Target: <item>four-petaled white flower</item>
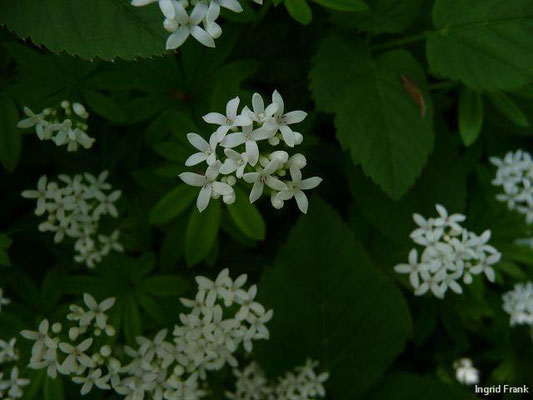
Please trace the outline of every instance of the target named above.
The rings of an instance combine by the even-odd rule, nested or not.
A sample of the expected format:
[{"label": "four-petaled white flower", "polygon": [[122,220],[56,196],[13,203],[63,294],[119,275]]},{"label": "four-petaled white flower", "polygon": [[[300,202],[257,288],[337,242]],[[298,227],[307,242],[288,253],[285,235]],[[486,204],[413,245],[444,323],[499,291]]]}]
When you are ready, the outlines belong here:
[{"label": "four-petaled white flower", "polygon": [[242,115],[238,115],[238,108],[241,100],[237,97],[228,101],[226,108],[226,115],[215,112],[210,112],[203,117],[204,121],[211,124],[220,125],[216,132],[218,142],[221,142],[230,130],[239,127],[252,124],[252,121],[246,116]]},{"label": "four-petaled white flower", "polygon": [[216,133],[212,133],[209,143],[199,135],[195,133],[189,133],[187,136],[189,142],[200,152],[192,154],[186,161],[185,164],[187,166],[193,166],[198,164],[202,162],[206,162],[209,165],[213,164],[216,160],[216,148],[218,144]]},{"label": "four-petaled white flower", "polygon": [[272,176],[278,169],[280,163],[277,159],[273,159],[268,163],[264,169],[260,168],[258,172],[251,172],[243,175],[243,179],[248,183],[254,183],[249,197],[251,204],[261,197],[265,185],[275,190],[280,191],[289,190],[286,184],[277,178]]},{"label": "four-petaled white flower", "polygon": [[200,193],[197,198],[197,207],[201,213],[208,205],[213,194],[223,195],[221,196],[231,195],[233,192],[233,188],[226,183],[216,181],[221,167],[220,161],[217,161],[210,165],[204,175],[200,175],[195,173],[185,172],[180,174],[179,177],[186,183],[192,186],[201,187]]},{"label": "four-petaled white flower", "polygon": [[301,212],[307,213],[308,207],[308,199],[303,191],[313,189],[317,187],[322,182],[322,178],[317,177],[313,177],[302,180],[302,175],[301,170],[293,166],[290,170],[292,181],[287,182],[288,189],[279,192],[277,196],[280,200],[287,201],[294,197]]},{"label": "four-petaled white flower", "polygon": [[198,41],[205,46],[214,48],[215,44],[212,36],[205,30],[198,25],[203,21],[206,16],[207,10],[205,3],[199,2],[195,5],[190,15],[187,12],[181,3],[177,1],[173,3],[175,10],[174,17],[166,19],[174,19],[178,22],[177,29],[168,37],[166,45],[167,50],[176,49],[182,45],[189,36],[193,36]]}]

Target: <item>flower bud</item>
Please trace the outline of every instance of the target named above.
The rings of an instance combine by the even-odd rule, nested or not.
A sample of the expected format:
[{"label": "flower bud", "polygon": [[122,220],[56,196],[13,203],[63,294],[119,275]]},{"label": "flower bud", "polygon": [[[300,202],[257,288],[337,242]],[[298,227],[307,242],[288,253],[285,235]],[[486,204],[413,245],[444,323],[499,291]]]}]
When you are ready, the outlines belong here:
[{"label": "flower bud", "polygon": [[293,165],[298,168],[301,169],[302,169],[306,166],[307,162],[305,156],[299,153],[296,153],[298,154],[294,154],[289,160],[289,164],[292,166]]},{"label": "flower bud", "polygon": [[235,185],[237,181],[236,177],[232,175],[227,177],[227,184],[229,184],[231,186]]},{"label": "flower bud", "polygon": [[174,32],[178,29],[179,25],[177,21],[173,19],[165,19],[163,25],[165,30],[166,30],[169,32]]},{"label": "flower bud", "polygon": [[109,336],[114,336],[116,332],[114,327],[110,325],[107,325],[105,329],[106,335]]},{"label": "flower bud", "polygon": [[295,137],[295,145],[300,145],[303,141],[303,135],[301,133],[297,132],[293,132]]},{"label": "flower bud", "polygon": [[85,108],[82,104],[78,103],[74,103],[73,106],[73,110],[75,114],[84,119],[88,117],[88,114]]},{"label": "flower bud", "polygon": [[229,205],[234,203],[236,199],[236,195],[235,192],[232,192],[232,193],[228,195],[224,195],[223,198],[224,203]]},{"label": "flower bud", "polygon": [[61,102],[61,107],[65,109],[69,108],[70,107],[70,103],[66,100],[65,100]]},{"label": "flower bud", "polygon": [[75,327],[71,327],[69,330],[68,335],[71,340],[74,341],[78,338],[79,334],[80,333],[79,328]]},{"label": "flower bud", "polygon": [[275,136],[272,137],[268,139],[269,144],[273,146],[277,146],[280,142],[280,141],[279,137]]},{"label": "flower bud", "polygon": [[278,198],[277,193],[273,193],[271,196],[271,202],[272,206],[276,209],[281,209],[284,205],[284,201]]},{"label": "flower bud", "polygon": [[59,323],[57,322],[52,325],[52,332],[56,334],[60,333],[62,329],[62,325]]},{"label": "flower bud", "polygon": [[270,158],[279,160],[282,164],[285,164],[288,160],[289,158],[289,154],[285,151],[280,151],[275,151],[270,154]]},{"label": "flower bud", "polygon": [[103,345],[100,350],[100,354],[104,357],[109,357],[111,353],[111,348],[107,345]]}]

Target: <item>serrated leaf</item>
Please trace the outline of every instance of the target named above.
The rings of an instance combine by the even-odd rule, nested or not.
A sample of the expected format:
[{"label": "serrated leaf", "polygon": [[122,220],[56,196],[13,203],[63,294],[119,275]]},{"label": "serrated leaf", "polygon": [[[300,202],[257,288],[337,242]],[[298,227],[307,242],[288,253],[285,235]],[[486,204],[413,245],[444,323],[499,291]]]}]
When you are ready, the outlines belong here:
[{"label": "serrated leaf", "polygon": [[[314,64],[310,74],[311,82],[310,87],[318,109],[335,113],[335,123],[337,130],[337,137],[344,149],[350,150],[353,161],[362,165],[363,171],[394,199],[400,198],[414,182],[425,164],[433,146],[432,109],[425,74],[414,58],[406,51],[394,51],[383,54],[373,59],[367,47],[355,40],[347,40],[336,37],[330,37],[322,42],[314,59]],[[402,77],[408,78],[418,89],[423,99],[427,111],[425,116],[418,103],[411,95],[404,85]]]},{"label": "serrated leaf", "polygon": [[161,23],[161,14],[159,8],[155,5],[137,8],[132,7],[129,0],[74,0],[70,1],[58,0],[18,0],[18,1],[0,1],[0,21],[23,38],[30,38],[37,45],[43,45],[55,52],[64,51],[88,59],[99,57],[103,59],[112,59],[119,57],[126,59],[134,59],[138,57],[148,57],[164,54],[166,35]]},{"label": "serrated leaf", "polygon": [[334,10],[350,12],[361,11],[369,8],[363,0],[311,0],[323,6]]},{"label": "serrated leaf", "polygon": [[160,224],[165,223],[179,216],[182,212],[186,210],[197,196],[197,189],[185,184],[181,184],[168,193],[155,205],[150,214],[150,223],[155,224]]},{"label": "serrated leaf", "polygon": [[368,5],[366,10],[354,13],[338,12],[332,14],[332,21],[338,25],[348,29],[356,29],[370,32],[374,34],[389,33],[399,33],[409,27],[415,18],[419,11],[422,0],[365,0]]},{"label": "serrated leaf", "polygon": [[20,156],[22,145],[22,136],[16,126],[19,120],[19,114],[15,102],[4,94],[0,95],[0,160],[5,169],[11,172],[14,170],[18,163]]},{"label": "serrated leaf", "polygon": [[351,400],[364,393],[375,384],[384,371],[403,348],[410,329],[410,319],[407,306],[398,289],[371,264],[362,248],[356,241],[351,231],[332,208],[320,199],[314,197],[308,216],[301,217],[275,259],[274,267],[265,271],[260,281],[258,290],[261,303],[274,310],[274,316],[268,325],[271,335],[270,341],[258,344],[253,354],[272,376],[278,376],[293,367],[304,363],[307,358],[318,360],[321,368],[331,373],[325,389],[331,397],[340,400]]},{"label": "serrated leaf", "polygon": [[236,200],[234,204],[228,205],[227,209],[236,226],[249,238],[257,240],[264,240],[265,236],[265,224],[262,216],[255,205],[250,203],[246,194],[240,188],[234,188],[236,195]]},{"label": "serrated leaf", "polygon": [[483,122],[483,102],[480,94],[465,87],[463,87],[460,92],[459,96],[458,113],[459,131],[464,144],[468,146],[474,143],[480,134]]},{"label": "serrated leaf", "polygon": [[427,56],[432,70],[436,73],[464,83],[474,89],[494,90],[511,89],[530,82],[533,78],[533,6],[531,0],[469,0],[436,0],[432,15],[436,31],[429,36],[427,43]]},{"label": "serrated leaf", "polygon": [[520,109],[514,102],[511,98],[504,93],[500,92],[486,92],[487,97],[495,108],[510,121],[517,125],[522,127],[526,127],[529,125],[528,120],[524,113]]},{"label": "serrated leaf", "polygon": [[309,24],[312,20],[312,12],[306,0],[285,0],[284,4],[290,16],[297,21],[303,25]]},{"label": "serrated leaf", "polygon": [[220,221],[220,201],[213,200],[205,210],[201,214],[195,207],[192,211],[188,222],[185,238],[185,258],[188,265],[191,266],[196,265],[207,257],[217,237]]}]

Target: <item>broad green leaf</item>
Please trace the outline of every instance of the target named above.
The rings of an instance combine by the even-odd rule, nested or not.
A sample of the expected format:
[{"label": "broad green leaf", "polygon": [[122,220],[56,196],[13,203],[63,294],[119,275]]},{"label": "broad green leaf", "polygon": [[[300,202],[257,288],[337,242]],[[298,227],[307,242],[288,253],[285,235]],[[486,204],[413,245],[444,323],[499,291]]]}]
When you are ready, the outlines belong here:
[{"label": "broad green leaf", "polygon": [[498,90],[515,88],[533,80],[533,6],[531,0],[436,0],[432,16],[436,31],[429,36],[427,43],[427,55],[431,69],[436,73],[454,80],[460,80],[473,89]]},{"label": "broad green leaf", "polygon": [[187,209],[196,197],[198,194],[198,189],[185,184],[181,184],[168,193],[155,205],[150,214],[150,223],[155,224],[160,224],[165,223],[177,217]]},{"label": "broad green leaf", "polygon": [[345,28],[371,32],[372,34],[391,33],[396,33],[401,32],[410,26],[415,18],[419,11],[422,0],[365,0],[368,5],[366,10],[354,13],[338,12],[332,14],[332,18],[333,22]]},{"label": "broad green leaf", "polygon": [[265,270],[259,284],[259,300],[269,309],[274,309],[274,316],[268,325],[271,335],[270,340],[257,345],[254,354],[260,363],[273,376],[278,376],[293,367],[304,363],[307,358],[318,360],[322,369],[331,373],[326,388],[330,396],[338,400],[351,400],[370,389],[404,347],[411,325],[408,308],[398,289],[373,266],[350,230],[332,208],[320,199],[314,198],[311,202],[309,215],[301,217],[275,259],[273,268]]},{"label": "broad green leaf", "polygon": [[184,255],[184,248],[183,244],[185,239],[185,233],[186,227],[184,222],[186,217],[187,216],[183,215],[173,222],[171,228],[166,233],[160,249],[159,260],[162,272],[167,271],[172,269]]},{"label": "broad green leaf", "polygon": [[461,89],[459,96],[458,113],[459,131],[464,144],[468,146],[474,143],[480,134],[483,122],[483,102],[480,94],[465,87]]},{"label": "broad green leaf", "polygon": [[448,384],[434,378],[404,373],[399,373],[390,376],[382,382],[379,385],[367,398],[367,400],[448,400],[475,400],[471,390],[461,387],[458,383],[454,384]]},{"label": "broad green leaf", "polygon": [[124,112],[119,104],[114,100],[108,96],[94,90],[86,89],[82,93],[84,99],[89,108],[98,114],[107,119],[114,122],[121,123],[126,122],[126,117]]},{"label": "broad green leaf", "polygon": [[348,180],[351,190],[359,209],[368,220],[381,234],[395,242],[400,243],[412,244],[409,234],[416,227],[411,215],[416,212],[428,217],[436,214],[435,203],[443,204],[451,213],[464,212],[467,195],[466,173],[464,163],[453,144],[443,135],[438,135],[435,148],[437,149],[430,157],[420,177],[412,188],[397,202],[388,197],[366,177],[352,169],[348,170]]},{"label": "broad green leaf", "polygon": [[43,45],[55,52],[62,51],[88,59],[98,57],[103,59],[148,57],[163,54],[165,50],[166,33],[162,26],[161,12],[156,5],[137,8],[130,5],[130,0],[74,0],[70,1],[60,0],[20,0],[16,1],[1,1],[0,6],[0,21],[22,38],[30,38],[37,45]]},{"label": "broad green leaf", "polygon": [[303,25],[309,24],[312,20],[312,12],[306,0],[285,0],[284,4],[290,16]]},{"label": "broad green leaf", "polygon": [[488,98],[494,107],[510,121],[519,126],[523,127],[527,127],[529,124],[527,118],[517,105],[513,101],[513,100],[504,93],[500,92],[488,92],[486,94]]},{"label": "broad green leaf", "polygon": [[44,379],[43,392],[43,396],[44,400],[63,400],[65,397],[62,379],[59,375],[56,379],[49,378],[47,375]]},{"label": "broad green leaf", "polygon": [[180,277],[175,275],[160,275],[151,277],[142,280],[140,287],[143,290],[153,296],[160,297],[178,297],[184,294],[189,287],[187,281]]},{"label": "broad green leaf", "polygon": [[330,37],[322,42],[314,59],[314,64],[310,74],[311,82],[310,87],[318,109],[335,113],[335,123],[337,130],[337,137],[344,149],[350,150],[353,161],[361,164],[364,172],[369,176],[391,197],[397,199],[403,195],[419,175],[433,147],[432,110],[425,73],[411,55],[404,51],[394,51],[383,54],[373,59],[367,47],[355,40],[347,40],[336,37]]},{"label": "broad green leaf", "polygon": [[152,147],[156,153],[167,160],[179,163],[183,165],[185,161],[193,152],[183,144],[175,141],[164,141],[153,144]]},{"label": "broad green leaf", "polygon": [[195,207],[192,211],[188,222],[185,238],[185,258],[188,265],[196,265],[207,257],[216,240],[220,222],[220,201],[212,200],[208,207],[201,214]]},{"label": "broad green leaf", "polygon": [[19,114],[15,102],[4,94],[0,94],[0,160],[5,169],[11,172],[14,170],[18,163],[20,156],[22,144],[22,137],[21,133],[16,126],[19,120]]},{"label": "broad green leaf", "polygon": [[235,203],[227,207],[229,213],[236,226],[247,236],[252,239],[259,240],[264,240],[265,236],[265,224],[262,216],[255,205],[250,203],[247,194],[239,188],[234,188],[236,193],[236,199]]},{"label": "broad green leaf", "polygon": [[319,4],[323,6],[334,10],[351,12],[360,11],[367,9],[368,7],[363,0],[313,0],[314,2]]}]

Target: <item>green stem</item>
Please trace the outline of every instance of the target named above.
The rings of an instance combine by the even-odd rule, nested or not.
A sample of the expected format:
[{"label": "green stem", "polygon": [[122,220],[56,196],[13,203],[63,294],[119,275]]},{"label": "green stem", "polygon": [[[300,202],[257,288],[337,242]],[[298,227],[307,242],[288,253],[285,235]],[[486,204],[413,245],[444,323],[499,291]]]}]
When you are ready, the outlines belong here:
[{"label": "green stem", "polygon": [[372,46],[372,50],[381,50],[388,49],[394,47],[403,46],[403,45],[425,40],[432,31],[427,31],[422,33],[402,38],[376,44],[376,45]]}]

